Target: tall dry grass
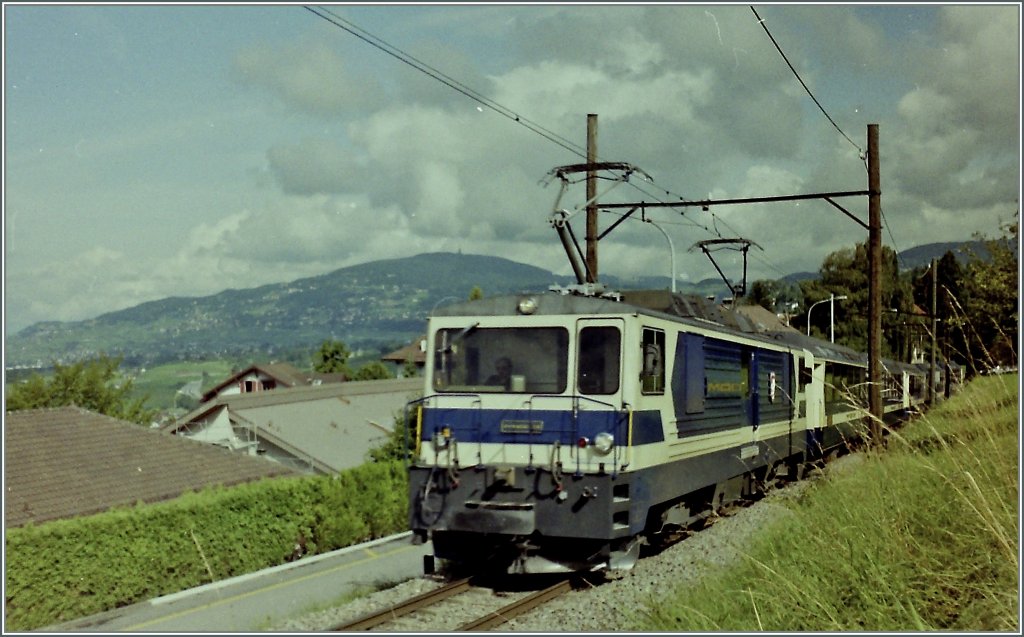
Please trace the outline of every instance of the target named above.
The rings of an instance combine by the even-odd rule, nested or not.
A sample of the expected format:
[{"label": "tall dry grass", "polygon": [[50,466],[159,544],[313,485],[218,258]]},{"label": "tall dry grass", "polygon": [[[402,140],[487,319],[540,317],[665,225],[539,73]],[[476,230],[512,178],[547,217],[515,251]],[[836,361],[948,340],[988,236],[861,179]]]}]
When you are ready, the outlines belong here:
[{"label": "tall dry grass", "polygon": [[812,485],[791,505],[797,513],[764,530],[736,566],[716,573],[698,585],[665,593],[642,612],[636,629],[644,631],[1020,631],[1019,576],[1019,396],[1017,374],[978,378],[949,400],[889,434],[885,451],[867,453],[856,470],[830,476]]}]

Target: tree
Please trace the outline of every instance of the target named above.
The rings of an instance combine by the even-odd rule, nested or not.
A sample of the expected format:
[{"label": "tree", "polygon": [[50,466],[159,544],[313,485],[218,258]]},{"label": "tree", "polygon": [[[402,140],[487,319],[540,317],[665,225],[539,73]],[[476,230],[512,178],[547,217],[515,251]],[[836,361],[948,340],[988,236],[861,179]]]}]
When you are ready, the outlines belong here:
[{"label": "tree", "polygon": [[752,283],[750,292],[747,296],[748,301],[752,304],[758,305],[775,313],[775,308],[778,298],[778,291],[776,282],[771,280],[758,280]]},{"label": "tree", "polygon": [[468,300],[471,301],[478,300],[483,298],[483,294],[482,289],[478,286],[474,286],[471,290],[469,294]]},{"label": "tree", "polygon": [[406,422],[405,417],[413,418],[414,410],[398,410],[394,415],[393,419],[394,425],[391,433],[383,444],[368,451],[367,455],[369,462],[387,462],[397,460],[407,461],[416,447],[415,434],[415,429],[412,422]]},{"label": "tree", "polygon": [[[868,348],[869,298],[869,263],[867,242],[856,244],[854,248],[845,248],[827,255],[821,267],[819,280],[800,282],[807,308],[817,301],[828,299],[830,295],[847,296],[844,300],[835,303],[834,329],[836,342],[851,348],[866,352]],[[909,278],[900,275],[897,253],[884,245],[882,249],[881,296],[881,307],[884,316],[889,308],[905,313],[912,307],[913,299]],[[893,356],[898,349],[899,341],[898,330],[883,327],[882,356]],[[813,333],[828,338],[830,316],[827,310],[814,312],[811,317]]]},{"label": "tree", "polygon": [[340,340],[324,340],[319,349],[314,356],[313,367],[314,371],[322,373],[343,373],[347,375],[351,375],[351,371],[347,364],[347,362],[351,354],[346,345]]},{"label": "tree", "polygon": [[[935,303],[938,332],[937,339],[943,344],[944,356],[963,364],[968,360],[968,345],[962,331],[950,327],[960,323],[958,316],[963,313],[960,305],[963,271],[955,254],[948,250],[937,262],[937,280],[934,285],[937,291]],[[930,341],[932,298],[933,282],[931,265],[915,268],[910,274],[915,302],[926,315],[918,317],[914,323],[909,323],[908,328],[913,329],[919,338],[926,338]]]},{"label": "tree", "polygon": [[156,415],[157,410],[144,407],[148,397],[132,398],[133,379],[118,376],[118,370],[123,358],[110,358],[102,354],[97,358],[66,365],[55,363],[53,375],[48,378],[36,373],[23,382],[11,387],[6,398],[6,410],[15,410],[58,407],[73,405],[123,420],[148,425],[152,422]]},{"label": "tree", "polygon": [[952,316],[952,330],[960,334],[966,345],[967,362],[973,372],[997,365],[1016,365],[1018,355],[1015,349],[1019,331],[1019,269],[1019,210],[1018,219],[1001,225],[1002,237],[992,240],[976,233],[975,238],[983,242],[988,254],[987,260],[974,253],[964,269],[960,283],[959,316]]},{"label": "tree", "polygon": [[391,379],[393,377],[388,368],[382,363],[378,361],[372,361],[362,366],[354,375],[353,380],[364,380]]},{"label": "tree", "polygon": [[412,359],[406,359],[403,365],[402,372],[402,378],[411,378],[415,377],[419,375],[419,368],[416,364]]}]

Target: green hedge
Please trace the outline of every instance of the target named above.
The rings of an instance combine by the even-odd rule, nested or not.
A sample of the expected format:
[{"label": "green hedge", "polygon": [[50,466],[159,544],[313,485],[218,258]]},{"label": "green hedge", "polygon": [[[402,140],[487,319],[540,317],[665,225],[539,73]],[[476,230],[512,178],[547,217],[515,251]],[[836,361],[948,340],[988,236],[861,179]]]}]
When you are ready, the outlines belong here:
[{"label": "green hedge", "polygon": [[296,545],[303,545],[302,554],[322,553],[407,529],[407,474],[401,462],[367,464],[334,476],[275,478],[228,488],[218,487],[184,495],[172,501],[115,510],[87,517],[6,530],[6,630],[23,631],[63,622],[287,562],[297,556]]}]

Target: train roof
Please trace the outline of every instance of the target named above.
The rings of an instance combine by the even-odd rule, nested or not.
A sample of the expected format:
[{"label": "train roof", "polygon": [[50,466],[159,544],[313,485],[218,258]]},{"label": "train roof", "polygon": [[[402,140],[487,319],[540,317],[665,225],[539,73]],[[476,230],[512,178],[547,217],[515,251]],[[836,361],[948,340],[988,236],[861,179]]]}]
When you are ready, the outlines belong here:
[{"label": "train roof", "polygon": [[698,296],[675,293],[665,290],[628,290],[620,292],[603,293],[599,290],[589,293],[580,293],[571,289],[554,286],[550,290],[498,296],[452,304],[434,310],[432,317],[467,316],[505,316],[518,314],[519,301],[533,299],[532,315],[578,315],[641,314],[664,318],[705,329],[712,329],[792,348],[808,350],[817,358],[867,366],[867,355],[856,350],[808,336],[794,330],[768,330],[743,314]]}]

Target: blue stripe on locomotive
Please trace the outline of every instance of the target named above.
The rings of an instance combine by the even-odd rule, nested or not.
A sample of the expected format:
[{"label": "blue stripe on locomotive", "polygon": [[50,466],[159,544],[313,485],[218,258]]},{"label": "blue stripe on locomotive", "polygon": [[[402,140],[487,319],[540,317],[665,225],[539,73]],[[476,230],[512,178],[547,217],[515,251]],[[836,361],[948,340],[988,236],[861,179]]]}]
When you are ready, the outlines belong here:
[{"label": "blue stripe on locomotive", "polygon": [[[575,419],[569,410],[536,410],[424,408],[421,440],[427,441],[446,428],[457,441],[465,443],[526,444],[575,444],[581,436],[592,440],[599,432],[611,432],[620,444],[625,444],[628,430],[628,415],[618,411],[577,411]],[[656,410],[633,412],[632,443],[638,445],[662,442],[664,438],[661,414]]]}]

